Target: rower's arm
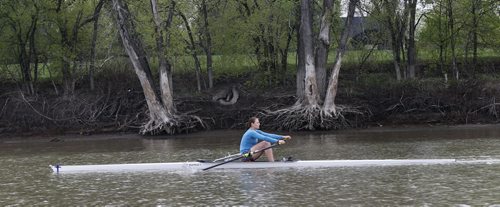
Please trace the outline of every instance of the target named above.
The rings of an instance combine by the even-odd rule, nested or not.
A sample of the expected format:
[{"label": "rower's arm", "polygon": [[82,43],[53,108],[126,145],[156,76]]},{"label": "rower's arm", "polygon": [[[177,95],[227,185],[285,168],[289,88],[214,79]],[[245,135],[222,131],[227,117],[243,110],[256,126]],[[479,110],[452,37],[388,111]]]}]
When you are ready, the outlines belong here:
[{"label": "rower's arm", "polygon": [[278,140],[283,138],[283,136],[281,135],[273,134],[264,132],[260,130],[256,130],[256,132],[262,135],[276,139],[278,139]]},{"label": "rower's arm", "polygon": [[277,143],[280,138],[281,137],[277,138],[273,138],[276,136],[268,136],[260,133],[259,130],[254,130],[256,131],[251,132],[253,137],[258,139],[259,140],[267,141],[271,143]]}]

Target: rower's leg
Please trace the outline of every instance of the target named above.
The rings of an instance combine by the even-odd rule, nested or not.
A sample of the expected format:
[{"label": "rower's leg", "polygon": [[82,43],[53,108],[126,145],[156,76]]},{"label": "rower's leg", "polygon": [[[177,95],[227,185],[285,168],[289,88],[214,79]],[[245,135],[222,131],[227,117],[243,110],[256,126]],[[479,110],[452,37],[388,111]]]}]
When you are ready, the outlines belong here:
[{"label": "rower's leg", "polygon": [[[264,152],[267,158],[269,160],[267,161],[274,162],[274,158],[272,149],[268,149],[263,152],[257,153],[253,155],[253,159],[255,160],[259,158]],[[271,143],[270,143],[266,141],[262,141],[252,147],[251,150],[252,152],[258,150],[266,148],[271,146]]]},{"label": "rower's leg", "polygon": [[[252,152],[265,148],[266,144],[265,141],[261,141],[263,142],[260,142],[255,145],[251,148],[251,152]],[[258,152],[260,153],[256,153],[252,155],[252,159],[255,160],[256,160],[264,153],[262,152]]]},{"label": "rower's leg", "polygon": [[270,147],[270,149],[265,150],[265,153],[267,158],[269,162],[274,162],[274,158],[273,151]]}]

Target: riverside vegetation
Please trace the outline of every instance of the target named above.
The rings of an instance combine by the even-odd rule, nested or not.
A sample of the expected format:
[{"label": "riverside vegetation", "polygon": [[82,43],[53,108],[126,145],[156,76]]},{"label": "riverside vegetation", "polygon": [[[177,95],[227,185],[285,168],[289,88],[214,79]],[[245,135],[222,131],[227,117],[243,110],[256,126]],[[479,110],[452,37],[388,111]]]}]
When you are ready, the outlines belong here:
[{"label": "riverside vegetation", "polygon": [[[440,77],[403,81],[396,81],[383,71],[356,76],[354,66],[347,68],[346,72],[341,76],[338,103],[355,105],[366,113],[348,117],[348,125],[343,127],[360,127],[390,125],[430,125],[477,124],[498,123],[499,119],[497,98],[500,94],[500,80],[494,76],[479,75],[478,79],[469,79],[445,82]],[[103,72],[96,75],[97,90],[91,91],[84,87],[86,85],[83,80],[80,87],[71,99],[63,99],[57,94],[51,81],[41,81],[38,85],[40,92],[35,96],[26,96],[18,92],[16,83],[2,83],[1,111],[2,123],[0,130],[4,134],[16,134],[21,135],[71,133],[89,134],[103,132],[136,132],[147,119],[147,109],[140,85],[129,67],[109,74]],[[208,129],[228,129],[232,128],[243,129],[245,121],[250,115],[260,115],[266,111],[275,110],[295,103],[295,91],[293,75],[289,75],[282,85],[271,88],[257,78],[258,74],[236,72],[217,76],[215,89],[197,92],[195,84],[191,80],[195,77],[185,73],[176,74],[174,80],[176,95],[173,100],[179,111],[195,114],[204,120]],[[240,92],[240,96],[236,104],[227,106],[213,100],[213,95],[219,91],[224,91],[235,85]],[[484,71],[499,67],[500,61],[488,58]],[[391,63],[379,63],[370,63],[373,68],[384,68]],[[266,127],[281,128],[266,121]],[[421,67],[431,67],[430,63]],[[102,71],[114,71],[110,68]],[[203,130],[199,128],[191,131]],[[128,63],[124,66],[131,67]]]},{"label": "riverside vegetation", "polygon": [[254,1],[158,0],[139,2],[124,0],[87,0],[42,2],[24,0],[0,2],[0,72],[0,135],[21,135],[66,133],[139,132],[143,134],[172,134],[215,129],[244,128],[243,123],[251,116],[259,116],[268,128],[279,130],[327,130],[356,127],[410,124],[448,124],[499,123],[497,99],[500,94],[500,15],[497,10],[499,3],[493,0],[375,1],[348,0],[343,8],[339,0]]}]

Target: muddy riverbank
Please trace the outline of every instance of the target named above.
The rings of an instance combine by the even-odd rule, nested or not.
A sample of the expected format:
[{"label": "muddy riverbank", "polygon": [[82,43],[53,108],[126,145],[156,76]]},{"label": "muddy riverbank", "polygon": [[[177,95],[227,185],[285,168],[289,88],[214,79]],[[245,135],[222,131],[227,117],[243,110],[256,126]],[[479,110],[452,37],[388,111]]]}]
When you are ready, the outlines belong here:
[{"label": "muddy riverbank", "polygon": [[[498,116],[499,104],[495,102],[500,95],[500,82],[468,80],[444,83],[438,80],[419,81],[395,83],[388,82],[382,83],[343,84],[339,89],[338,104],[356,107],[363,111],[364,115],[347,117],[351,128],[366,127],[417,125],[494,124],[499,122]],[[37,95],[28,97],[16,91],[14,85],[3,84],[3,90],[0,99],[0,137],[71,134],[85,135],[108,133],[136,133],[147,118],[147,109],[141,89],[136,80],[131,79],[122,83],[110,82],[102,85],[99,90],[90,92],[83,89],[69,98],[63,98],[50,89],[51,85],[47,84]],[[206,124],[206,129],[193,129],[192,131],[227,129],[242,129],[248,117],[261,114],[267,110],[275,110],[293,105],[296,101],[294,86],[269,89],[261,89],[239,84],[238,80],[232,80],[219,85],[212,90],[199,93],[193,93],[179,85],[175,94],[175,102],[178,112],[199,116]],[[238,92],[238,99],[234,104],[224,105],[213,98],[234,87]]]}]

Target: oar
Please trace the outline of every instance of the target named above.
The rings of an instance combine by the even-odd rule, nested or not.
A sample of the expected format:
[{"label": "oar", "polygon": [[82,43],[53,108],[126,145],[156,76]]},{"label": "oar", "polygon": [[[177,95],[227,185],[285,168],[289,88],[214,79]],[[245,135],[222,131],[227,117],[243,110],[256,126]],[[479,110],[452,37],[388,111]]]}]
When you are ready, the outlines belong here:
[{"label": "oar", "polygon": [[213,162],[218,162],[222,160],[225,160],[236,157],[237,156],[242,155],[239,153],[230,155],[220,158],[219,158],[212,161]]},{"label": "oar", "polygon": [[221,163],[216,164],[206,168],[202,169],[203,171],[211,169],[227,163],[235,161],[243,158],[247,156],[252,156],[253,154],[261,152],[274,147],[278,146],[279,144],[277,141],[276,143],[268,147],[258,150],[240,155],[237,157],[226,161]]},{"label": "oar", "polygon": [[236,154],[228,155],[224,157],[215,159],[215,160],[199,159],[198,158],[197,162],[208,163],[212,163],[219,162],[219,161],[231,159],[237,156],[239,156],[242,154],[238,153]]}]

